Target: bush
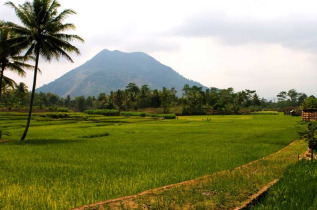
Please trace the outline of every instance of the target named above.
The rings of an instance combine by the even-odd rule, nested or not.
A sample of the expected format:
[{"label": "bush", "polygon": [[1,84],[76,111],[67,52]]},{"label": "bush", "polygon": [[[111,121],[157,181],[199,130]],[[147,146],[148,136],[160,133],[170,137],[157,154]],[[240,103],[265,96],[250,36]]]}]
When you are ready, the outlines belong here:
[{"label": "bush", "polygon": [[88,135],[82,137],[84,138],[93,138],[102,137],[109,136],[109,134],[107,131],[106,133],[96,134]]},{"label": "bush", "polygon": [[141,112],[121,112],[121,115],[124,116],[134,116],[147,117],[145,116],[150,117],[154,117],[168,119],[176,119],[176,115],[174,114],[152,114]]},{"label": "bush", "polygon": [[147,113],[141,112],[121,112],[121,115],[124,116],[138,116],[143,117],[147,116]]},{"label": "bush", "polygon": [[47,114],[43,116],[54,118],[54,119],[67,118],[70,116],[66,114],[64,114],[58,113],[60,114],[56,113],[51,113],[53,114]]},{"label": "bush", "polygon": [[86,110],[85,113],[88,114],[94,114],[108,116],[119,116],[120,114],[119,110],[107,109],[100,109],[96,110]]},{"label": "bush", "polygon": [[58,107],[57,112],[68,112],[70,111],[66,108],[59,108]]},{"label": "bush", "polygon": [[174,114],[148,114],[148,116],[153,117],[157,117],[167,119],[176,119],[176,115]]},{"label": "bush", "polygon": [[182,112],[183,115],[206,115],[206,111],[201,107],[194,107],[188,106],[184,106]]}]

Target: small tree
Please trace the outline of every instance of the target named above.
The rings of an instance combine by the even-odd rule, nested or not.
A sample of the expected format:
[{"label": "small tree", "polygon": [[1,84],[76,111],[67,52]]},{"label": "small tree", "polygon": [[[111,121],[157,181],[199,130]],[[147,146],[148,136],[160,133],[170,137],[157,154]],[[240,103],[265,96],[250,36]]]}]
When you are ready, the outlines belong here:
[{"label": "small tree", "polygon": [[303,130],[298,132],[301,137],[302,138],[307,141],[308,141],[308,145],[310,150],[311,150],[311,161],[313,161],[313,153],[315,149],[317,152],[317,121],[313,121],[311,122],[301,122],[302,125],[304,125],[304,129]]},{"label": "small tree", "polygon": [[86,109],[85,102],[85,97],[83,96],[79,96],[81,97],[77,97],[75,98],[77,109],[78,111],[82,112]]},{"label": "small tree", "polygon": [[313,97],[315,96],[311,96],[307,98],[302,105],[303,109],[306,110],[310,110],[314,109],[317,110],[317,98]]}]

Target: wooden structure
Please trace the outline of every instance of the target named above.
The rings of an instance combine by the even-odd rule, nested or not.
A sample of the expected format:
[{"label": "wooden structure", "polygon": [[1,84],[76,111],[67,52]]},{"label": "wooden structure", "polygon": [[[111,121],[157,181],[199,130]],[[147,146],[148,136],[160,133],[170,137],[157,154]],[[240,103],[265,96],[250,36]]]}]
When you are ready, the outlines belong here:
[{"label": "wooden structure", "polygon": [[317,110],[315,109],[311,109],[313,110],[303,110],[302,113],[302,120],[305,121],[316,121],[317,119]]}]

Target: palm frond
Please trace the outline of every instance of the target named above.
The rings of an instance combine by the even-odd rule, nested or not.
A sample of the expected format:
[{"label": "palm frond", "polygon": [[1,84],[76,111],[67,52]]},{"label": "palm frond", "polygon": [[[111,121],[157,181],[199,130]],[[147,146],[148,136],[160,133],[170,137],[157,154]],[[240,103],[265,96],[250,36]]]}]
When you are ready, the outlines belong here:
[{"label": "palm frond", "polygon": [[67,41],[78,41],[83,43],[84,42],[85,42],[80,36],[71,34],[54,34],[53,37],[59,39],[69,42]]},{"label": "palm frond", "polygon": [[13,63],[8,63],[6,66],[6,68],[17,73],[19,76],[25,77],[26,73],[25,72],[21,67],[19,64]]},{"label": "palm frond", "polygon": [[5,5],[7,5],[14,9],[15,12],[18,17],[22,22],[25,25],[30,25],[29,18],[30,18],[29,13],[27,8],[30,8],[29,4],[27,1],[24,5],[26,6],[24,7],[23,8],[20,4],[19,7],[15,6],[14,3],[10,2],[6,2]]},{"label": "palm frond", "polygon": [[14,88],[17,84],[14,80],[8,77],[4,76],[3,78],[3,82],[2,86],[8,86]]}]

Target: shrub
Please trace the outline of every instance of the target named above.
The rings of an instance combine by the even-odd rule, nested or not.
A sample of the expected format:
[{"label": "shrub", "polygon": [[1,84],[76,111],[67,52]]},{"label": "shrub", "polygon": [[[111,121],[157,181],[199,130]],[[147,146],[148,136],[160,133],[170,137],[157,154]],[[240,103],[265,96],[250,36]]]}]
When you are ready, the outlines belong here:
[{"label": "shrub", "polygon": [[66,108],[59,108],[58,107],[57,112],[68,112],[70,111]]},{"label": "shrub", "polygon": [[206,112],[202,107],[184,106],[182,112],[183,115],[206,115]]},{"label": "shrub", "polygon": [[147,116],[154,117],[158,117],[166,119],[176,119],[176,115],[174,114],[150,114]]},{"label": "shrub", "polygon": [[150,117],[154,117],[168,119],[176,119],[176,115],[174,114],[152,114],[141,112],[121,112],[121,115],[124,116],[135,116],[146,117],[146,116]]},{"label": "shrub", "polygon": [[56,119],[63,118],[67,118],[70,116],[66,114],[64,114],[58,113],[60,114],[56,113],[51,113],[53,114],[47,114],[43,116],[54,118]]},{"label": "shrub", "polygon": [[88,114],[94,114],[108,116],[119,116],[120,114],[119,110],[107,109],[100,109],[96,110],[86,110],[85,113]]},{"label": "shrub", "polygon": [[141,112],[121,112],[121,115],[124,116],[138,116],[143,117],[147,116],[147,113]]},{"label": "shrub", "polygon": [[83,138],[91,138],[104,137],[109,135],[110,134],[106,132],[106,133],[99,134],[95,134],[83,136]]}]

